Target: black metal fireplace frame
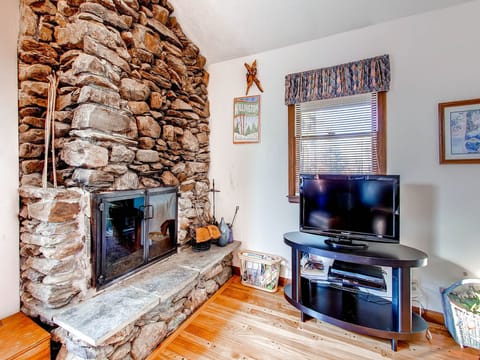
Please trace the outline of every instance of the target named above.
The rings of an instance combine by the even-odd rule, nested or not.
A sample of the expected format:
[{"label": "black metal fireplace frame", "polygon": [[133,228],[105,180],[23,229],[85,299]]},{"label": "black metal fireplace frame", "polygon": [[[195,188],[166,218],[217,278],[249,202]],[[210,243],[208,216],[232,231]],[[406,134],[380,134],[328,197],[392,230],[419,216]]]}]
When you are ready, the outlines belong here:
[{"label": "black metal fireplace frame", "polygon": [[[91,249],[92,269],[93,273],[92,280],[92,286],[98,289],[102,289],[115,283],[143,269],[148,266],[165,258],[177,252],[178,241],[177,237],[178,233],[178,201],[179,193],[177,187],[160,187],[147,189],[126,190],[92,193],[91,198],[91,208],[92,212],[91,223],[91,227],[92,245]],[[144,206],[142,206],[142,210],[143,215],[140,220],[142,221],[142,242],[146,242],[149,226],[149,222],[154,216],[150,200],[153,195],[175,194],[176,198],[174,211],[175,215],[174,224],[171,228],[174,232],[174,243],[171,249],[159,256],[149,259],[149,246],[144,246],[143,263],[124,274],[109,278],[105,278],[106,251],[103,242],[105,234],[106,213],[104,209],[106,202],[125,200],[140,197],[144,197]]]}]

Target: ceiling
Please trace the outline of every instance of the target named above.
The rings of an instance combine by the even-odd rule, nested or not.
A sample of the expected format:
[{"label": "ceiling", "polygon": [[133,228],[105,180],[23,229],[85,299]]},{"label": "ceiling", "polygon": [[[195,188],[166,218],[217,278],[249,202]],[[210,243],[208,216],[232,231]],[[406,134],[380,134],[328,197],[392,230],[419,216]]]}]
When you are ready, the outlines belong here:
[{"label": "ceiling", "polygon": [[464,3],[473,0],[169,0],[175,9],[174,13],[186,34],[199,48],[210,64],[259,53],[265,51],[336,34],[407,16]]}]

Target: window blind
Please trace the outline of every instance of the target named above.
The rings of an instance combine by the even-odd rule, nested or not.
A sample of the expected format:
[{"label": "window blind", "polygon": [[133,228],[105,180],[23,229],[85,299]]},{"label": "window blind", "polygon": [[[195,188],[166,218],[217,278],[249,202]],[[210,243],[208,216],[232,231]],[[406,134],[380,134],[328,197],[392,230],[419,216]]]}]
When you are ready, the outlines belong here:
[{"label": "window blind", "polygon": [[377,92],[295,104],[296,175],[297,182],[296,189],[298,195],[298,174],[303,173],[379,173],[378,142]]}]

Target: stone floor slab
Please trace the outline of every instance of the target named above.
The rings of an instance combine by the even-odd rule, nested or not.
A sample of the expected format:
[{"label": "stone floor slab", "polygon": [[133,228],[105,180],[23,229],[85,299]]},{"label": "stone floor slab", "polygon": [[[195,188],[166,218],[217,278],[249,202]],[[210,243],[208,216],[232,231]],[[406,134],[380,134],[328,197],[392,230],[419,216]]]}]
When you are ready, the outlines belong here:
[{"label": "stone floor slab", "polygon": [[97,346],[124,328],[138,319],[156,306],[171,299],[189,287],[194,285],[198,279],[226,256],[239,248],[241,242],[237,241],[224,247],[212,245],[209,251],[194,252],[191,248],[174,255],[165,260],[152,265],[138,273],[113,285],[91,298],[53,315],[54,322],[78,338],[93,346]]},{"label": "stone floor slab", "polygon": [[178,258],[176,260],[181,266],[196,270],[202,275],[211,269],[214,265],[220,261],[228,254],[234,251],[239,248],[241,242],[235,241],[223,247],[221,247],[214,245],[211,246],[210,250],[201,252],[194,252],[191,248],[186,251],[178,254]]},{"label": "stone floor slab", "polygon": [[160,304],[170,299],[184,289],[194,284],[199,276],[199,272],[195,270],[183,267],[171,262],[167,262],[152,267],[146,272],[140,274],[132,281],[127,282],[133,287],[158,297]]},{"label": "stone floor slab", "polygon": [[156,306],[159,302],[158,297],[142,290],[131,287],[125,287],[102,293],[79,304],[71,307],[65,311],[55,316],[53,320],[60,326],[73,334],[80,339],[93,346],[100,344],[111,336],[125,327]]}]

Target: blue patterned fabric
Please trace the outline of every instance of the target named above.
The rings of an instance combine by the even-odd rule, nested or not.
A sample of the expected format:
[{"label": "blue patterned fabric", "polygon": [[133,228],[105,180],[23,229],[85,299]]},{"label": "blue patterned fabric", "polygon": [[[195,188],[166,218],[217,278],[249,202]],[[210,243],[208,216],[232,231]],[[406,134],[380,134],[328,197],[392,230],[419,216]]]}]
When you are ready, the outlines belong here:
[{"label": "blue patterned fabric", "polygon": [[297,73],[287,75],[285,79],[285,104],[289,105],[317,100],[354,95],[364,93],[373,92],[388,91],[390,82],[390,67],[389,54],[325,68]]}]

